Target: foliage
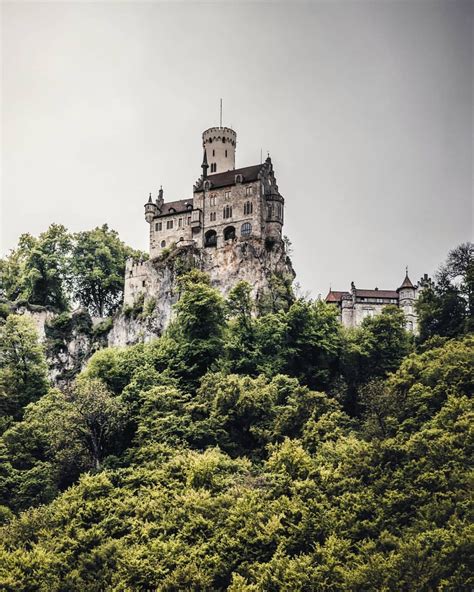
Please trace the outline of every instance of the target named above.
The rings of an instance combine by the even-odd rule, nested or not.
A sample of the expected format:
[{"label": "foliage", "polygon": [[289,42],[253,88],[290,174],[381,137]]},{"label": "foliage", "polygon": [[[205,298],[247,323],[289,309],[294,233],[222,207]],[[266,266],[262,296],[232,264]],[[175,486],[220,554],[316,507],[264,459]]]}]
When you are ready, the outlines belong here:
[{"label": "foliage", "polygon": [[10,314],[3,325],[0,325],[0,412],[2,416],[10,416],[16,419],[21,418],[24,408],[27,404],[40,398],[47,391],[47,368],[43,350],[38,341],[38,336],[34,322],[26,316]]},{"label": "foliage", "polygon": [[441,267],[436,275],[435,281],[427,285],[421,294],[416,307],[419,320],[420,333],[419,338],[421,343],[436,335],[451,338],[456,337],[474,329],[474,245],[470,243],[465,243],[450,251],[446,263]]},{"label": "foliage", "polygon": [[[15,413],[4,419],[0,448],[0,587],[5,591],[122,590],[336,591],[469,590],[474,586],[469,465],[473,456],[473,340],[465,325],[456,338],[435,334],[415,350],[399,309],[390,308],[351,331],[341,329],[332,307],[296,298],[257,316],[250,285],[240,282],[224,300],[205,275],[195,270],[179,275],[179,299],[172,324],[163,336],[149,343],[97,351],[68,391],[46,390],[44,359],[29,320],[9,314],[0,329],[7,339],[0,342],[0,385],[14,394]],[[73,316],[64,313],[48,326],[49,338],[59,344],[73,329]],[[85,315],[79,318],[77,330],[95,333]],[[463,253],[451,260],[452,276],[466,258]],[[469,290],[456,278],[463,300]],[[18,374],[24,357],[28,371]]]},{"label": "foliage", "polygon": [[74,235],[74,242],[72,250],[71,271],[71,289],[73,298],[89,310],[90,314],[102,317],[113,313],[119,306],[123,292],[123,287],[126,259],[131,258],[137,259],[144,255],[129,248],[120,240],[117,232],[104,225],[88,231],[80,232]]}]

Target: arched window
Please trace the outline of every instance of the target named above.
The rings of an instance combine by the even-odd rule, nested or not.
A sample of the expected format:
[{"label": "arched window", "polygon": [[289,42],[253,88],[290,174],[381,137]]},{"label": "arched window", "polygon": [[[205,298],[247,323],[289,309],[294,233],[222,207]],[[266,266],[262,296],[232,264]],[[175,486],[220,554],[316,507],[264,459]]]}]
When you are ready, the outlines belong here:
[{"label": "arched window", "polygon": [[231,218],[232,216],[232,206],[228,205],[226,205],[223,210],[223,217],[224,219]]},{"label": "arched window", "polygon": [[241,231],[241,235],[244,236],[249,236],[251,233],[251,224],[247,222],[247,223],[242,224]]},{"label": "arched window", "polygon": [[161,246],[162,248],[166,247],[166,241],[164,240],[161,241]]},{"label": "arched window", "polygon": [[236,234],[235,231],[235,227],[231,226],[229,226],[225,228],[224,233],[224,240],[230,240],[235,239]]},{"label": "arched window", "polygon": [[217,234],[215,230],[210,230],[206,232],[205,237],[205,247],[213,247],[217,245]]},{"label": "arched window", "polygon": [[243,178],[241,174],[237,174],[235,177],[235,181],[236,185],[238,183],[242,183]]},{"label": "arched window", "polygon": [[[210,183],[209,181],[205,181],[203,186],[204,190],[209,190],[210,188]],[[212,165],[211,166],[212,168]]]},{"label": "arched window", "polygon": [[244,203],[244,215],[249,215],[253,213],[253,203],[249,201],[248,201]]}]

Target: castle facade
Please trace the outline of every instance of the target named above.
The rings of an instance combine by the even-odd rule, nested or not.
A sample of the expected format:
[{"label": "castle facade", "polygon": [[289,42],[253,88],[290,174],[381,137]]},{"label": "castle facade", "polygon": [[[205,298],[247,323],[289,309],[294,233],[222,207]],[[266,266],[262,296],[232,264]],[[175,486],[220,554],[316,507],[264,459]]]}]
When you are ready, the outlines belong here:
[{"label": "castle facade", "polygon": [[282,234],[284,218],[284,199],[279,190],[270,156],[262,163],[235,169],[237,133],[228,127],[211,127],[202,134],[203,157],[200,176],[193,186],[192,197],[166,202],[162,188],[154,199],[151,193],[145,207],[145,219],[149,227],[149,250],[150,260],[138,263],[131,261],[127,262],[124,295],[124,303],[131,306],[139,294],[156,296],[163,284],[163,278],[158,280],[159,263],[171,252],[192,252],[199,268],[209,273],[212,283],[225,294],[239,278],[252,284],[255,298],[264,291],[270,275],[275,274],[294,278],[294,272],[286,254]]},{"label": "castle facade", "polygon": [[405,316],[407,330],[414,333],[418,333],[418,327],[415,303],[424,287],[431,281],[426,274],[415,286],[410,280],[407,269],[405,277],[400,287],[395,290],[363,289],[357,289],[353,281],[351,285],[351,291],[336,291],[330,290],[324,301],[338,307],[341,323],[347,327],[359,327],[364,319],[381,313],[387,305],[394,305],[401,308]]}]

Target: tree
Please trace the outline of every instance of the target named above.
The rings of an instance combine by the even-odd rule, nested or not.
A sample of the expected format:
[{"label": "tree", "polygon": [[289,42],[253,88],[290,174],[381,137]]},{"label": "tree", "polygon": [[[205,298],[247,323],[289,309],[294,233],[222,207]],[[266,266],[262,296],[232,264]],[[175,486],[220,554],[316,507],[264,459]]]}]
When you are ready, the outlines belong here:
[{"label": "tree", "polygon": [[39,343],[36,328],[34,322],[26,316],[10,314],[4,324],[0,326],[0,415],[11,416],[16,420],[20,419],[23,413],[23,409],[27,404],[40,398],[47,391],[48,385],[46,360],[42,347]]},{"label": "tree", "polygon": [[299,300],[293,303],[286,314],[287,327],[286,331],[285,350],[286,363],[282,372],[296,377],[303,383],[314,389],[320,389],[327,388],[331,379],[335,377],[338,371],[338,362],[342,345],[341,328],[334,308],[320,301],[314,302],[307,302],[303,300]]},{"label": "tree", "polygon": [[219,292],[210,286],[210,281],[207,275],[197,270],[193,270],[179,278],[181,296],[174,309],[177,316],[169,327],[166,334],[170,339],[169,364],[176,374],[192,385],[218,360],[222,353],[225,318],[225,310],[223,298]]},{"label": "tree", "polygon": [[86,378],[79,378],[74,385],[65,395],[65,399],[71,407],[77,437],[83,442],[89,451],[96,470],[100,470],[102,461],[106,450],[106,446],[111,443],[112,437],[118,434],[126,419],[126,408],[122,401],[119,397],[114,397],[100,381]]},{"label": "tree", "polygon": [[145,255],[128,247],[120,240],[117,232],[109,229],[107,225],[90,230],[74,234],[74,245],[72,251],[70,278],[71,289],[73,298],[89,310],[90,314],[102,317],[113,313],[120,305],[123,292],[125,265],[126,261],[129,257],[138,258],[145,258]]},{"label": "tree", "polygon": [[37,239],[30,239],[30,250],[25,259],[24,270],[24,296],[29,303],[52,307],[60,311],[67,310],[69,302],[66,290],[66,282],[68,274],[68,264],[71,247],[71,238],[64,225],[52,224],[47,231],[41,233]]},{"label": "tree", "polygon": [[474,245],[466,242],[449,252],[446,263],[441,266],[435,277],[435,281],[425,287],[421,293],[416,305],[419,322],[419,341],[424,342],[435,336],[453,338],[472,330],[474,326]]}]

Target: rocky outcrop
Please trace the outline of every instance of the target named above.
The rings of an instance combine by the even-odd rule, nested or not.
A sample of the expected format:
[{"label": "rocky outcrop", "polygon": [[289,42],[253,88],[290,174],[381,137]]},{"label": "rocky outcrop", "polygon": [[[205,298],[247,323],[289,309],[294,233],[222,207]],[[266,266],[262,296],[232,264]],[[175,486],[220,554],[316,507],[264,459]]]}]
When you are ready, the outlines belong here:
[{"label": "rocky outcrop", "polygon": [[166,252],[156,258],[143,263],[146,286],[136,293],[134,304],[130,306],[125,306],[123,312],[116,317],[108,338],[108,346],[124,346],[139,342],[147,342],[161,334],[172,318],[173,306],[178,300],[177,278],[194,267],[209,275],[212,285],[225,295],[240,281],[247,281],[252,287],[253,295],[258,304],[270,290],[274,278],[291,283],[295,276],[291,262],[287,254],[283,240],[271,243],[256,239],[232,239],[219,248],[199,249],[192,245],[178,247]]}]

